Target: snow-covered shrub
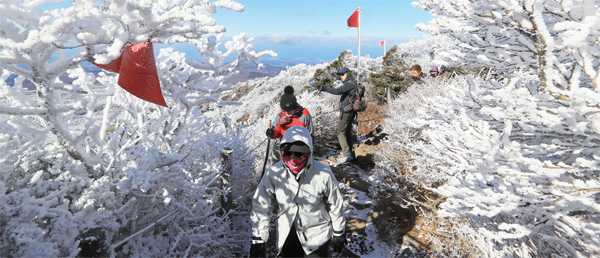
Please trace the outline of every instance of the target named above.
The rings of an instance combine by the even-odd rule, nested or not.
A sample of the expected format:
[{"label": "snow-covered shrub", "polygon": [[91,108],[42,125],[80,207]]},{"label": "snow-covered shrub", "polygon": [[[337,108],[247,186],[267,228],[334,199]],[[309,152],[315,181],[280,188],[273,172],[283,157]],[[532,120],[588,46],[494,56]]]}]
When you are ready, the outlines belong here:
[{"label": "snow-covered shrub", "polygon": [[[599,225],[597,204],[600,179],[598,175],[600,163],[599,133],[596,129],[599,94],[588,88],[581,88],[573,94],[573,102],[563,102],[547,94],[536,93],[536,77],[528,74],[516,74],[512,79],[501,82],[480,80],[465,76],[445,81],[425,83],[422,88],[414,88],[394,101],[387,121],[390,138],[389,144],[408,149],[414,153],[405,165],[413,170],[405,176],[409,181],[426,186],[448,198],[440,207],[439,216],[466,218],[486,243],[480,249],[495,256],[534,255],[549,256],[562,253],[565,257],[590,256],[599,255]],[[382,157],[390,157],[393,147],[382,151]],[[395,160],[383,158],[384,166]]]},{"label": "snow-covered shrub", "polygon": [[425,35],[422,39],[414,40],[395,45],[387,51],[386,55],[383,58],[383,62],[384,68],[393,69],[397,69],[405,67],[409,68],[418,63],[423,68],[423,72],[427,72],[432,65],[440,66],[445,65],[456,66],[465,65],[461,63],[454,63],[451,58],[452,54],[460,51],[457,44],[460,43],[451,37],[441,34],[437,35]]},{"label": "snow-covered shrub", "polygon": [[537,72],[541,88],[570,98],[579,87],[590,87],[599,92],[600,77],[598,73],[600,64],[596,61],[600,55],[599,35],[600,15],[597,11],[599,2],[592,0],[542,0],[538,1],[520,0],[480,1],[448,0],[444,1],[430,0],[421,0],[412,3],[412,5],[432,13],[435,18],[427,25],[423,24],[416,25],[418,29],[434,34],[445,34],[462,42],[461,49],[447,56],[458,62],[469,62],[491,67],[502,72],[506,72],[518,67],[527,67]]},{"label": "snow-covered shrub", "polygon": [[[222,202],[227,202],[229,186],[221,177],[231,174],[241,178],[249,177],[253,164],[253,158],[245,158],[247,136],[231,125],[225,124],[220,116],[207,116],[199,107],[209,110],[215,107],[234,103],[220,100],[220,94],[230,88],[222,82],[250,61],[258,64],[258,57],[272,52],[254,52],[250,40],[243,33],[222,44],[224,27],[216,24],[210,16],[220,7],[242,12],[244,6],[232,1],[201,2],[185,1],[91,1],[77,1],[69,8],[43,11],[36,6],[44,1],[11,1],[10,5],[1,4],[0,49],[0,140],[0,201],[0,256],[38,257],[43,256],[74,256],[79,253],[80,233],[99,228],[106,232],[109,255],[144,256],[213,256],[231,252],[240,246],[234,243],[228,214],[222,208]],[[161,50],[156,60],[163,93],[169,107],[160,107],[136,98],[117,86],[117,74],[104,72],[96,73],[83,61],[106,63],[120,55],[123,45],[148,40],[157,43],[189,43],[194,45],[204,58],[198,62],[187,61],[184,55],[169,48]],[[220,153],[230,150],[232,156],[225,162]],[[235,57],[235,61],[226,64],[225,57]]]},{"label": "snow-covered shrub", "polygon": [[[449,198],[441,207],[440,216],[466,217],[477,231],[485,238],[490,255],[511,256],[553,256],[578,257],[595,256],[599,254],[597,207],[599,178],[598,119],[598,62],[592,61],[600,52],[597,27],[598,23],[597,1],[576,0],[564,1],[438,1],[422,0],[412,5],[430,11],[436,18],[427,25],[418,25],[421,30],[452,36],[461,42],[461,51],[448,57],[458,62],[469,62],[475,65],[491,67],[504,73],[505,79],[484,81],[479,78],[468,77],[443,85],[433,85],[425,91],[438,93],[421,99],[421,106],[413,110],[410,122],[400,126],[402,132],[419,132],[419,136],[412,139],[410,134],[404,133],[406,146],[414,152],[416,171],[412,178],[423,182]],[[545,91],[538,93],[540,87]]]}]

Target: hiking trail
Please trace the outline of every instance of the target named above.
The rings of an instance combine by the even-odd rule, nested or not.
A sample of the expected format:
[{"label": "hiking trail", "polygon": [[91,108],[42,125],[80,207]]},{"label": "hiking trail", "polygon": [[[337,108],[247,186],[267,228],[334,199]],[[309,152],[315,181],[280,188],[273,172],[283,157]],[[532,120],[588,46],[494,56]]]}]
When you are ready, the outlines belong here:
[{"label": "hiking trail", "polygon": [[[361,141],[354,145],[356,159],[348,163],[337,164],[336,159],[342,157],[339,146],[336,139],[325,139],[324,155],[316,155],[316,159],[325,164],[330,165],[337,180],[345,186],[340,188],[345,200],[346,232],[348,243],[345,249],[339,254],[332,254],[337,257],[427,257],[426,251],[428,247],[425,232],[416,230],[415,225],[419,219],[419,213],[413,208],[402,208],[396,200],[382,196],[374,186],[377,182],[376,169],[377,165],[375,156],[378,149],[386,147],[385,140],[386,134],[379,130],[370,132],[365,136],[361,137]],[[390,244],[395,246],[401,244],[401,252],[394,251]]]}]

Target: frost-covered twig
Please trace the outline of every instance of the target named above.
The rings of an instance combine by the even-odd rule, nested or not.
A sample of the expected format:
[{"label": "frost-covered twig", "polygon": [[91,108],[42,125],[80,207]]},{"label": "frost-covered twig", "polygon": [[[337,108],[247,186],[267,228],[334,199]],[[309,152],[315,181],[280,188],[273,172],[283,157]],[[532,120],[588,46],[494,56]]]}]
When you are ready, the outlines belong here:
[{"label": "frost-covered twig", "polygon": [[142,229],[129,236],[114,244],[110,245],[110,249],[111,257],[115,257],[115,255],[114,250],[130,240],[135,237],[145,232],[150,229],[156,225],[161,223],[164,220],[168,218],[180,209],[176,209],[169,212],[154,222],[151,223]]}]

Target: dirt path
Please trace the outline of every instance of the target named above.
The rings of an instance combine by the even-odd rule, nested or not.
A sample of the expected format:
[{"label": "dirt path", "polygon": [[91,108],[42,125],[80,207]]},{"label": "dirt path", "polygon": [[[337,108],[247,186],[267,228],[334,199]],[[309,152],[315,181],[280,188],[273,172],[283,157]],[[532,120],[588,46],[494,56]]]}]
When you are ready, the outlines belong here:
[{"label": "dirt path", "polygon": [[330,165],[338,181],[345,185],[341,190],[345,199],[345,213],[347,221],[346,230],[349,243],[346,249],[340,254],[334,254],[340,257],[428,257],[427,252],[429,248],[426,237],[426,232],[419,230],[415,226],[423,222],[415,208],[402,208],[396,199],[383,197],[372,185],[377,184],[377,178],[374,174],[376,169],[375,156],[379,148],[385,148],[385,133],[370,132],[355,147],[356,160],[352,162],[343,164],[336,164],[336,160],[339,156],[340,151],[337,141],[330,139],[326,141],[327,149],[325,154],[316,158],[325,164]]}]

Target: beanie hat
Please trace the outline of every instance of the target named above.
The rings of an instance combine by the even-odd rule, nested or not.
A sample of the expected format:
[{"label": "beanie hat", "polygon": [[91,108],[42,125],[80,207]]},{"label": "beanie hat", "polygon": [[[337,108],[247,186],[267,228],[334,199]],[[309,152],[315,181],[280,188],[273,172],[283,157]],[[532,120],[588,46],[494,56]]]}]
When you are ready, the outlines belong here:
[{"label": "beanie hat", "polygon": [[434,65],[432,65],[430,71],[431,72],[438,72],[438,67]]},{"label": "beanie hat", "polygon": [[289,111],[294,109],[298,107],[298,104],[296,98],[293,94],[294,93],[294,89],[293,87],[288,85],[284,89],[284,93],[281,98],[280,101],[280,105],[281,109],[285,111]]}]

